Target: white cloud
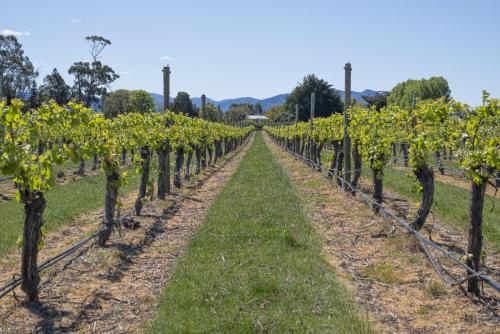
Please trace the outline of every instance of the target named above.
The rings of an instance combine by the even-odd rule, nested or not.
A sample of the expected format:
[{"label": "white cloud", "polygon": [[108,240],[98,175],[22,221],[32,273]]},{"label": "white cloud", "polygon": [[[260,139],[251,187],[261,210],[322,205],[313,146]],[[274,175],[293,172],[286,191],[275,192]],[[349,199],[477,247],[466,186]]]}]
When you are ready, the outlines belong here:
[{"label": "white cloud", "polygon": [[120,74],[124,75],[128,75],[132,73],[129,71],[121,71]]},{"label": "white cloud", "polygon": [[0,31],[0,35],[7,36],[11,35],[17,37],[26,36],[30,36],[30,32],[24,32],[16,31],[8,29],[4,29]]},{"label": "white cloud", "polygon": [[174,61],[174,58],[169,56],[164,56],[160,58],[161,60],[168,61]]},{"label": "white cloud", "polygon": [[77,23],[81,22],[81,20],[76,18],[72,19],[69,21],[72,23]]}]

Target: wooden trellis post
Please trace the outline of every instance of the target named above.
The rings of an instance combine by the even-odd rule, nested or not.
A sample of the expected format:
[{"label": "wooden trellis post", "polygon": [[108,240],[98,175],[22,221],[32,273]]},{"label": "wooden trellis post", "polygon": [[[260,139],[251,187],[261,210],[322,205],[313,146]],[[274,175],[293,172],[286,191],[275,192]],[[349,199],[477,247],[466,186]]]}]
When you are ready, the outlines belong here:
[{"label": "wooden trellis post", "polygon": [[[344,113],[344,138],[343,142],[344,160],[344,172],[343,179],[347,182],[351,182],[351,142],[348,133],[349,119],[348,115],[348,111],[351,101],[351,74],[352,68],[350,63],[346,63],[345,68],[345,90]],[[344,184],[343,187],[345,190],[348,186]]]}]

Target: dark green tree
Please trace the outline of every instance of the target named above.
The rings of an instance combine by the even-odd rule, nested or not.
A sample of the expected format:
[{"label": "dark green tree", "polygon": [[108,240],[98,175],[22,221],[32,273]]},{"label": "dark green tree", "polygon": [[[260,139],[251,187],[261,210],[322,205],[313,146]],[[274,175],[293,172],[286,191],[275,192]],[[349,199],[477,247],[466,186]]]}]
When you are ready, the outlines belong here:
[{"label": "dark green tree", "polygon": [[188,93],[184,92],[178,92],[178,93],[173,102],[171,108],[173,112],[178,113],[183,113],[189,116],[190,117],[198,117],[198,113],[197,110],[192,102]]},{"label": "dark green tree", "polygon": [[14,98],[20,98],[25,100],[27,98],[35,80],[38,74],[28,57],[24,55],[24,51],[21,44],[20,44],[15,36],[7,35],[9,36],[0,35],[0,81],[2,82],[1,93],[1,97],[5,96],[8,104]]},{"label": "dark green tree", "polygon": [[447,80],[442,77],[430,77],[432,78],[417,80],[410,79],[396,85],[391,91],[387,99],[388,103],[396,104],[404,108],[412,109],[417,99],[423,100],[432,99],[436,99],[442,97],[449,99],[451,92]]},{"label": "dark green tree", "polygon": [[152,96],[147,92],[143,90],[131,90],[128,100],[127,107],[127,112],[132,112],[141,113],[141,114],[154,111],[154,100]]},{"label": "dark green tree", "polygon": [[114,118],[121,114],[126,113],[130,95],[130,91],[123,89],[119,89],[107,95],[105,99],[104,116],[107,118]]},{"label": "dark green tree", "polygon": [[256,105],[255,103],[254,110],[254,114],[258,115],[262,115],[263,114],[263,110],[262,105],[261,103],[257,103]]},{"label": "dark green tree", "polygon": [[40,92],[37,86],[37,85],[36,81],[33,81],[30,89],[29,94],[28,104],[29,108],[38,108],[42,103]]},{"label": "dark green tree", "polygon": [[295,110],[295,105],[299,103],[299,121],[307,121],[310,117],[310,109],[311,93],[315,92],[316,96],[315,113],[315,117],[327,117],[334,113],[341,113],[343,110],[343,104],[337,91],[327,81],[318,78],[313,74],[308,74],[303,80],[292,92],[288,97],[285,104],[285,110]]},{"label": "dark green tree", "polygon": [[42,101],[46,102],[50,100],[54,100],[56,102],[60,105],[64,105],[67,104],[71,96],[71,92],[70,87],[66,84],[64,79],[57,70],[55,67],[50,75],[49,73],[44,79],[43,83],[40,87],[40,93]]},{"label": "dark green tree", "polygon": [[388,92],[379,92],[375,95],[369,96],[362,96],[362,97],[367,103],[370,108],[375,107],[378,112],[379,110],[387,105]]}]

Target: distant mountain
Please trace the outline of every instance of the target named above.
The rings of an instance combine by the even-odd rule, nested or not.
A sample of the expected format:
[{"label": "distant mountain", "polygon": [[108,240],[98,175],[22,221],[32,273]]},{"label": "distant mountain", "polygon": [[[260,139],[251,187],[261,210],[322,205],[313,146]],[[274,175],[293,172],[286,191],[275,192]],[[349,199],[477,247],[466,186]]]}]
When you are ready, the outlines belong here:
[{"label": "distant mountain", "polygon": [[[286,93],[263,99],[259,99],[251,97],[243,97],[231,99],[224,99],[219,101],[211,99],[207,97],[207,101],[215,105],[216,106],[220,106],[224,112],[229,110],[231,104],[236,103],[242,103],[255,104],[259,103],[262,105],[264,112],[274,106],[281,105],[285,103],[286,99],[290,94]],[[382,92],[366,89],[361,92],[352,91],[351,94],[354,99],[359,102],[365,103],[361,96],[372,96]],[[149,93],[155,99],[156,110],[161,110],[163,107],[163,96],[159,94],[153,93]],[[201,106],[201,97],[195,97],[191,99],[197,107]],[[341,98],[344,99],[344,91],[338,90]],[[172,103],[173,99],[171,96],[170,100]]]}]

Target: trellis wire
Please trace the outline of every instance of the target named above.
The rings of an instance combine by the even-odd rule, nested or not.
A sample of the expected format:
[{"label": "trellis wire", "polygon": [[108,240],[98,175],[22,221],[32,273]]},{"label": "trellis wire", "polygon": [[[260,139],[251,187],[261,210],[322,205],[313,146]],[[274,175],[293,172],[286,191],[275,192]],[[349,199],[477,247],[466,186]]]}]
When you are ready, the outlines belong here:
[{"label": "trellis wire", "polygon": [[[462,262],[450,253],[432,241],[422,235],[394,213],[393,211],[381,204],[374,201],[370,196],[348,182],[339,175],[337,169],[326,169],[312,160],[304,157],[278,143],[278,146],[294,156],[320,170],[325,177],[329,179],[333,175],[353,192],[357,193],[366,201],[376,206],[384,213],[385,217],[389,216],[399,225],[403,227],[411,233],[416,236],[431,264],[434,270],[442,280],[450,286],[459,285],[471,278],[476,277],[480,280],[493,287],[495,290],[500,292],[500,284],[487,275],[477,272]],[[454,262],[471,274],[462,280],[454,282],[445,277],[441,270],[441,266],[434,258],[427,247],[430,246]]]}]

